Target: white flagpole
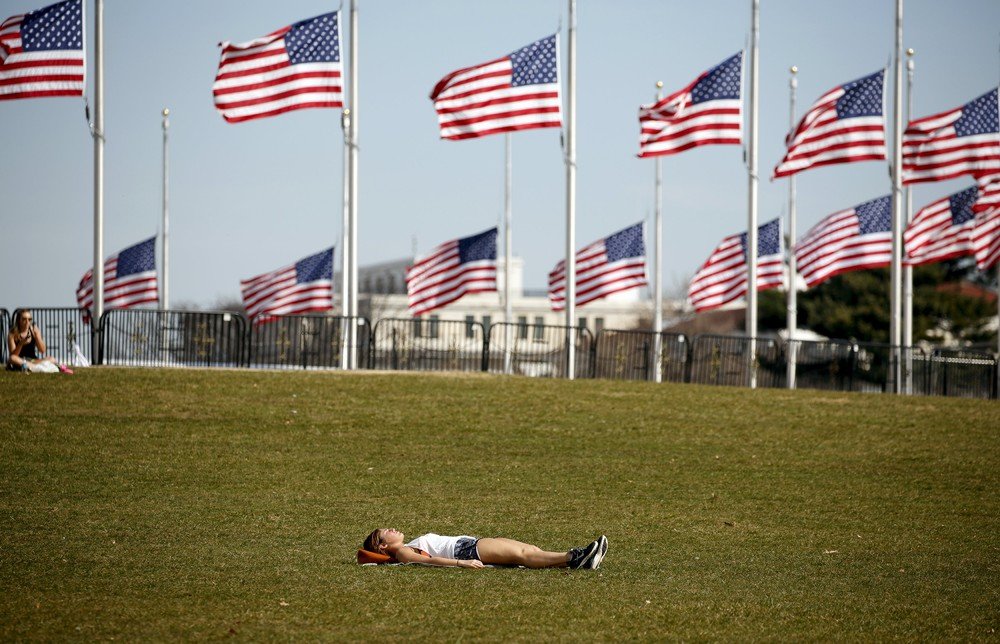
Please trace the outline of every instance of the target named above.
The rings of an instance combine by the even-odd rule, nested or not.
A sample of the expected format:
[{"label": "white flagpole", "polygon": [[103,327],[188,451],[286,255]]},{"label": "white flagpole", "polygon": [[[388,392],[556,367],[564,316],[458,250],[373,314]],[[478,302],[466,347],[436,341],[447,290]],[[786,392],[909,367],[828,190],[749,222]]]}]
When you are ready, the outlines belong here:
[{"label": "white flagpole", "polygon": [[[349,246],[350,260],[349,281],[350,316],[357,317],[359,313],[358,300],[358,258],[357,247],[358,229],[358,106],[359,102],[358,81],[358,0],[351,0],[350,23],[350,106],[349,136],[350,156],[349,170],[350,174],[349,189],[350,199],[349,222]],[[356,321],[350,320],[350,349],[349,362],[352,369],[357,368],[357,328]]]},{"label": "white flagpole", "polygon": [[759,86],[759,0],[752,0],[751,72],[750,79],[750,104],[748,158],[748,203],[747,262],[748,267],[747,290],[746,331],[750,339],[749,363],[750,387],[756,388],[757,287],[758,241],[757,218],[758,196],[758,118]]},{"label": "white flagpole", "polygon": [[566,264],[565,303],[567,366],[567,378],[571,380],[575,379],[575,342],[577,333],[575,319],[575,293],[576,281],[575,258],[575,206],[576,178],[575,136],[576,80],[576,18],[575,14],[576,0],[569,0],[567,97],[567,109],[565,146],[567,180],[566,189]]},{"label": "white flagpole", "polygon": [[903,0],[896,0],[895,41],[893,123],[892,182],[892,247],[891,270],[890,323],[890,350],[892,358],[893,392],[898,394],[901,390],[901,367],[900,352],[901,336],[900,321],[901,299],[901,249],[903,216],[902,215],[902,191],[901,176],[902,154],[902,53],[903,31]]},{"label": "white flagpole", "polygon": [[[103,60],[103,0],[95,0],[94,79],[94,96],[95,104],[93,129],[94,149],[94,215],[93,308],[92,330],[97,330],[104,309],[103,232],[104,189],[104,116],[103,109],[104,87]],[[95,331],[92,336],[92,363],[98,364],[98,335]]]},{"label": "white flagpole", "polygon": [[162,200],[162,267],[160,309],[165,310],[169,309],[169,155],[168,150],[169,108],[163,108],[162,113],[163,146],[162,153],[162,169],[163,173]]},{"label": "white flagpole", "polygon": [[512,344],[512,329],[511,325],[513,320],[511,296],[512,233],[512,210],[511,206],[512,170],[511,135],[509,131],[505,135],[505,169],[504,192],[504,309],[506,327],[505,328],[505,348],[504,373],[511,374]]},{"label": "white flagpole", "polygon": [[[913,344],[913,267],[905,264],[902,266],[903,294],[903,313],[902,344],[905,348],[904,392],[912,395],[912,354],[910,348]],[[913,94],[912,92],[914,72],[914,50],[911,48],[906,50],[907,58],[907,84],[905,122],[910,122],[912,113]],[[905,226],[908,226],[912,219],[912,196],[910,187],[906,186],[904,190]],[[906,252],[904,247],[900,253]]]},{"label": "white flagpole", "polygon": [[[794,172],[789,178],[788,272],[787,311],[786,327],[788,336],[787,345],[787,370],[786,377],[788,389],[795,389],[796,385],[797,350],[798,346],[795,337],[797,326],[797,263],[794,251],[794,245],[796,241],[796,187]],[[796,75],[798,70],[794,64],[790,69],[789,89],[790,93],[790,132],[796,127],[795,112],[797,81]]]},{"label": "white flagpole", "polygon": [[[658,383],[662,381],[662,311],[663,307],[662,284],[662,157],[656,156],[655,162],[654,197],[655,204],[654,243],[654,307],[653,318],[654,348],[653,355],[655,360],[654,371],[654,380]],[[662,98],[663,81],[657,81],[656,102]]]},{"label": "white flagpole", "polygon": [[344,319],[342,323],[341,336],[341,369],[347,370],[349,366],[349,323],[350,263],[349,253],[350,207],[350,197],[349,193],[350,175],[350,146],[349,142],[350,114],[350,109],[346,108],[342,111],[341,120],[343,139],[342,200],[341,243],[341,315]]}]

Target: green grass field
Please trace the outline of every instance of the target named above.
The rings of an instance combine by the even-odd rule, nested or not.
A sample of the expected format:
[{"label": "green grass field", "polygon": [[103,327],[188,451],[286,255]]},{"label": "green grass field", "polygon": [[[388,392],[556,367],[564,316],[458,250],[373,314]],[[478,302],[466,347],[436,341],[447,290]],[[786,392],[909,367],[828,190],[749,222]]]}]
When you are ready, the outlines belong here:
[{"label": "green grass field", "polygon": [[[5,374],[0,383],[0,640],[220,639],[232,636],[257,640],[726,639],[995,639],[1000,623],[1000,403],[989,401],[733,389],[602,381],[552,381],[475,375],[285,373],[97,368],[70,377]],[[369,530],[386,525],[414,535],[429,531],[518,537],[549,549],[566,549],[607,533],[612,546],[600,571],[359,567],[354,552]]]}]

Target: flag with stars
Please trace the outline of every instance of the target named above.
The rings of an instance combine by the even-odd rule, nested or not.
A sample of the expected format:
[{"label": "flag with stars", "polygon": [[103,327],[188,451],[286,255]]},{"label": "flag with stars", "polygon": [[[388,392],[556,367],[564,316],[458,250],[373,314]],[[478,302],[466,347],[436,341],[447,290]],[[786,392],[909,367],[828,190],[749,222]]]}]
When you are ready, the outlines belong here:
[{"label": "flag with stars", "polygon": [[713,144],[741,144],[742,109],[741,92],[743,51],[702,74],[692,83],[683,89],[652,104],[639,106],[640,129],[640,158],[673,154],[698,146]]},{"label": "flag with stars", "polygon": [[426,255],[415,260],[414,264],[407,269],[406,278],[409,312],[415,317],[443,307],[468,294],[488,292],[496,292],[497,242],[498,229],[495,227],[481,233],[443,243]]},{"label": "flag with stars", "polygon": [[[155,259],[155,236],[144,241],[129,247],[106,259],[104,265],[104,309],[131,308],[144,304],[158,302],[158,288]],[[93,272],[89,269],[80,280],[76,293],[77,302],[80,307],[89,310],[85,317],[89,322],[89,311],[93,305]]]},{"label": "flag with stars", "polygon": [[[646,266],[643,226],[640,222],[579,249],[575,256],[576,286],[576,305],[581,306],[612,294],[642,287],[647,285]],[[548,295],[553,311],[565,310],[565,260],[561,260],[550,273]]]},{"label": "flag with stars", "polygon": [[888,266],[892,257],[891,209],[891,197],[885,196],[829,215],[808,231],[795,247],[795,254],[799,273],[810,288],[840,273]]},{"label": "flag with stars", "polygon": [[291,265],[241,281],[241,294],[245,311],[253,324],[259,325],[274,321],[274,316],[333,311],[332,299],[333,261],[334,251],[332,247],[302,259]]},{"label": "flag with stars", "polygon": [[61,96],[82,96],[85,84],[85,63],[83,43],[83,21],[82,0],[66,0],[38,10],[12,17],[0,23],[0,100]]},{"label": "flag with stars", "polygon": [[339,108],[343,106],[342,73],[339,28],[339,12],[332,12],[295,23],[263,37],[242,44],[221,43],[222,53],[213,91],[216,108],[227,122],[233,123],[272,116],[295,110],[309,108]]},{"label": "flag with stars", "polygon": [[833,164],[887,159],[883,97],[885,70],[837,87],[820,97],[804,116],[795,129],[786,136],[787,153],[774,170],[772,179],[792,175],[810,168]]},{"label": "flag with stars", "polygon": [[962,191],[936,201],[918,211],[904,233],[905,263],[911,265],[939,262],[973,253],[972,234],[975,223],[975,214],[972,208],[979,196],[979,190],[975,185]]},{"label": "flag with stars", "polygon": [[457,70],[447,75],[436,84],[430,96],[438,115],[441,139],[459,140],[518,130],[553,127],[561,127],[561,106],[558,67],[558,36],[554,35],[537,41],[502,58],[478,65]]},{"label": "flag with stars", "polygon": [[974,175],[1000,172],[1000,117],[998,113],[998,90],[995,89],[956,109],[912,121],[905,130],[903,137],[903,183],[908,184],[949,179],[967,174]]},{"label": "flag with stars", "polygon": [[[745,296],[748,288],[748,273],[747,232],[724,238],[696,274],[689,284],[688,298],[697,312],[715,309]],[[757,291],[764,291],[784,285],[784,273],[780,217],[758,226]]]}]

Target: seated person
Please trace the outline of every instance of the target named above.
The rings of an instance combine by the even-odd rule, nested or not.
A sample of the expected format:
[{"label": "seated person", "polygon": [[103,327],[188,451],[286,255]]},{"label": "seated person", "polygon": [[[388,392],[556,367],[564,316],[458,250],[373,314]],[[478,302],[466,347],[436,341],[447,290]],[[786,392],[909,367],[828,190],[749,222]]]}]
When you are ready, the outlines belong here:
[{"label": "seated person", "polygon": [[404,534],[393,528],[375,529],[365,540],[362,547],[363,552],[385,555],[399,563],[418,563],[435,566],[475,568],[481,568],[487,565],[523,566],[529,568],[568,567],[574,569],[598,569],[609,547],[607,538],[603,535],[586,546],[563,552],[544,551],[536,546],[505,538],[479,538],[467,536],[445,536],[429,533],[404,543]]},{"label": "seated person", "polygon": [[33,323],[32,311],[25,309],[21,309],[16,312],[14,328],[7,335],[8,360],[7,365],[7,370],[29,372],[35,370],[35,366],[44,363],[50,363],[56,365],[63,373],[73,373],[67,367],[56,362],[53,358],[45,357],[46,345],[39,327]]}]

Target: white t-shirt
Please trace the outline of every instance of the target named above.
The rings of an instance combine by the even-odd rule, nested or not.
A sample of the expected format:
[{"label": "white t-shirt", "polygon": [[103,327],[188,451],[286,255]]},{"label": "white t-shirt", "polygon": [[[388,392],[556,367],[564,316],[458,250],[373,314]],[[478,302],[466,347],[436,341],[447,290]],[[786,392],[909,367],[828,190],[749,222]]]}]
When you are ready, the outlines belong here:
[{"label": "white t-shirt", "polygon": [[459,539],[467,538],[472,539],[476,537],[462,536],[444,536],[433,533],[429,533],[420,536],[403,545],[425,551],[431,556],[450,558],[455,558],[455,547]]}]

